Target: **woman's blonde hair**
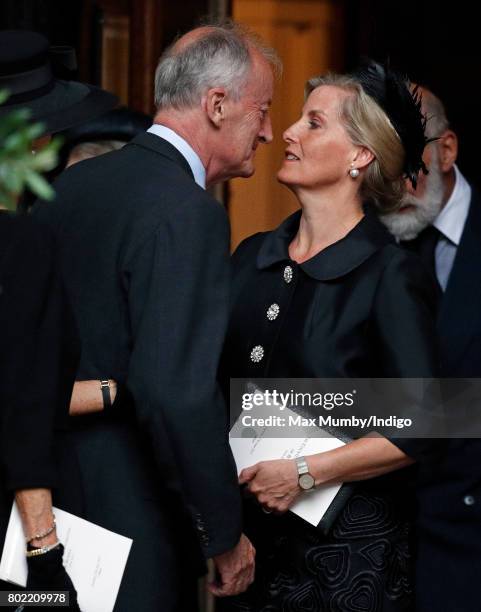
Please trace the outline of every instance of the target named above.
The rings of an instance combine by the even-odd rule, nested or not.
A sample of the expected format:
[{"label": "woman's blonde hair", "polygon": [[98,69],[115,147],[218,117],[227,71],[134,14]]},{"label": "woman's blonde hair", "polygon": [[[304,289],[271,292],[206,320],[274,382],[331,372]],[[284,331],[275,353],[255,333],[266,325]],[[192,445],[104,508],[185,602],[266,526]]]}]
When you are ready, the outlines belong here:
[{"label": "woman's blonde hair", "polygon": [[321,86],[332,86],[337,87],[351,94],[345,97],[340,107],[340,118],[352,143],[356,145],[365,147],[371,151],[375,157],[365,170],[360,192],[363,199],[372,201],[381,213],[391,212],[398,209],[405,191],[405,182],[403,176],[403,171],[405,152],[400,138],[386,114],[372,97],[366,94],[360,84],[353,78],[347,75],[327,74],[328,75],[313,78],[308,81],[305,88],[305,98],[315,89]]}]

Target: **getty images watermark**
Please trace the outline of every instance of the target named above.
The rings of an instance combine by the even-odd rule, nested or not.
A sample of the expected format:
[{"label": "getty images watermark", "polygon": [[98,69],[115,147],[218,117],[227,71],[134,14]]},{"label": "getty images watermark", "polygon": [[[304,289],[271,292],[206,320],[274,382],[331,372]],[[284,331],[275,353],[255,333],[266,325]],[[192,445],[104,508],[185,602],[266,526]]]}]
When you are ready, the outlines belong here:
[{"label": "getty images watermark", "polygon": [[[275,389],[271,390],[257,388],[253,390],[242,394],[242,407],[243,413],[239,416],[242,427],[319,428],[350,428],[371,429],[387,427],[401,429],[412,426],[413,422],[411,418],[399,418],[394,415],[386,417],[380,417],[372,414],[367,417],[360,417],[353,415],[346,417],[337,417],[330,414],[319,414],[315,416],[303,416],[295,411],[296,408],[319,408],[325,411],[330,411],[335,408],[355,406],[356,389],[345,393],[297,392],[292,389],[284,393]],[[273,414],[261,416],[248,413],[257,408],[267,408],[277,409],[282,413],[289,412],[284,416]]]},{"label": "getty images watermark", "polygon": [[334,434],[351,439],[371,433],[394,437],[425,438],[444,438],[481,437],[481,379],[345,379],[232,379],[230,393],[231,437],[254,437],[261,434],[266,437],[328,437]]}]

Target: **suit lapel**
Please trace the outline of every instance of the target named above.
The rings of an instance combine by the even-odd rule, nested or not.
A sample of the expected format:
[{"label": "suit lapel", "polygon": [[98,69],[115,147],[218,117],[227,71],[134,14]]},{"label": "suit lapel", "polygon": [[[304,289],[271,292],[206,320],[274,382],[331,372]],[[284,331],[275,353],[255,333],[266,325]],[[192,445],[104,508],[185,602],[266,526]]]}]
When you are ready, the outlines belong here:
[{"label": "suit lapel", "polygon": [[472,334],[474,324],[481,319],[481,198],[473,189],[469,212],[446,289],[442,301],[439,315],[438,326],[440,333],[441,352],[446,370],[451,371],[451,365],[459,361],[460,356]]}]

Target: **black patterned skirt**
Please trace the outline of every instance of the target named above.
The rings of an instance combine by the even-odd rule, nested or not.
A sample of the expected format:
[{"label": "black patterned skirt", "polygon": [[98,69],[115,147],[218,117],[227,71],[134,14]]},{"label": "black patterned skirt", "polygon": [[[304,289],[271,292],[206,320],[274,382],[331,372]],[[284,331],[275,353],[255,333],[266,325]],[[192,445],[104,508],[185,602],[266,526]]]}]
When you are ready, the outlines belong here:
[{"label": "black patterned skirt", "polygon": [[375,494],[369,484],[362,483],[343,509],[328,536],[289,513],[283,516],[266,515],[254,501],[245,502],[245,531],[256,548],[256,579],[246,593],[236,597],[218,600],[216,610],[220,612],[405,612],[413,610],[412,577],[412,565],[410,549],[410,522],[404,501],[385,493]]}]

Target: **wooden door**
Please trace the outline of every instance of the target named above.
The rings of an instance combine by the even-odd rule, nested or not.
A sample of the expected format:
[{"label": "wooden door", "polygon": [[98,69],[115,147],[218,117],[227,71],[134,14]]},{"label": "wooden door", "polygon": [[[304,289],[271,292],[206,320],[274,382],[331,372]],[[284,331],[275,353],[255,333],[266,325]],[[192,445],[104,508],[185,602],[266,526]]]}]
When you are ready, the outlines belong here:
[{"label": "wooden door", "polygon": [[255,175],[248,179],[235,179],[230,182],[228,207],[232,230],[232,245],[234,249],[242,239],[256,232],[271,229],[297,208],[295,197],[284,187],[278,184],[275,177],[284,155],[285,144],[282,139],[282,131],[297,119],[302,108],[304,84],[308,78],[329,70],[343,69],[343,3],[335,0],[234,0],[232,4],[232,15],[235,20],[246,24],[277,50],[283,62],[283,76],[277,83],[271,112],[275,141],[270,145],[261,145],[257,151]]}]

